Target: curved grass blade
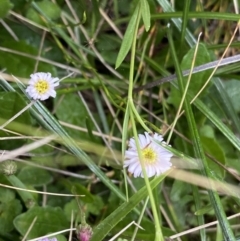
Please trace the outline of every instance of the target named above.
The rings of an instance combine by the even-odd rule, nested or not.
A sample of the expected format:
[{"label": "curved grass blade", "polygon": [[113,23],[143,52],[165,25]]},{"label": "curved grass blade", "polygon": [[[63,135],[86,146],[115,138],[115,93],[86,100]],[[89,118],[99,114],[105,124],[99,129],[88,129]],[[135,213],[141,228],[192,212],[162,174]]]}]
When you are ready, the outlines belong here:
[{"label": "curved grass blade", "polygon": [[[169,2],[170,1],[164,0],[157,0],[157,1],[162,8],[163,8],[164,12],[174,12],[174,11]],[[192,47],[196,44],[196,40],[189,30],[187,29],[186,28],[186,33],[185,38],[189,46]],[[172,21],[179,31],[181,31],[182,25],[182,20],[180,18],[176,19],[177,18],[173,18],[171,19]]]},{"label": "curved grass blade", "polygon": [[[125,201],[126,199],[125,195],[119,190],[117,186],[112,183],[112,182],[100,169],[92,160],[77,144],[68,134],[51,113],[42,105],[40,101],[36,101],[34,105],[35,109],[32,106],[30,109],[31,114],[34,116],[41,125],[52,132],[57,134],[62,140],[65,146],[74,154],[97,176],[102,182],[120,198]],[[2,81],[3,84],[8,91],[15,91],[6,81]],[[21,89],[24,94],[25,92],[24,88],[23,86],[19,84],[19,88]]]},{"label": "curved grass blade", "polygon": [[140,3],[141,3],[140,8],[141,6],[141,12],[145,28],[145,29],[147,32],[150,28],[151,22],[150,24],[151,16],[150,11],[149,4],[147,0],[141,0]]},{"label": "curved grass blade", "polygon": [[182,47],[183,45],[186,34],[187,28],[188,14],[191,1],[189,0],[185,0],[184,3],[184,7],[182,19],[182,23],[181,34],[180,41]]},{"label": "curved grass blade", "polygon": [[136,28],[137,23],[140,12],[140,4],[138,4],[131,18],[126,31],[124,37],[122,41],[121,47],[118,54],[116,62],[115,68],[118,68],[121,64],[128,53],[132,45],[134,34],[133,34]]},{"label": "curved grass blade", "polygon": [[[216,178],[212,172],[209,167],[203,148],[201,141],[196,124],[192,109],[189,100],[188,102],[189,97],[187,96],[184,102],[185,111],[191,135],[193,139],[194,152],[197,158],[201,159],[203,165],[202,174],[208,178],[212,179]],[[210,201],[213,207],[223,233],[225,240],[234,241],[235,239],[232,231],[228,221],[218,194],[216,191],[208,190]],[[168,31],[168,37],[172,56],[178,78],[178,82],[181,94],[185,93],[184,92],[184,88],[183,75],[177,57],[171,33],[172,32]],[[213,186],[213,185],[210,181],[208,185]]]}]

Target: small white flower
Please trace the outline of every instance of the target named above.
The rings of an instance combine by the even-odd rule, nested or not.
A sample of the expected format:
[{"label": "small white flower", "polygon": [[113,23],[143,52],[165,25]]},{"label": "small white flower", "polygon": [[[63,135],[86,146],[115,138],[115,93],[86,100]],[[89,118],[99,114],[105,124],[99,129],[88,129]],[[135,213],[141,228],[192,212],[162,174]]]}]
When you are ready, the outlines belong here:
[{"label": "small white flower", "polygon": [[50,96],[55,98],[56,96],[56,94],[55,87],[59,85],[59,79],[57,78],[52,78],[50,73],[38,72],[39,73],[31,74],[30,76],[31,78],[29,82],[29,86],[27,87],[26,91],[29,95],[29,96],[35,100],[45,100],[49,98]]},{"label": "small white flower", "polygon": [[[152,135],[145,132],[145,135],[141,134],[138,135],[140,147],[143,159],[144,166],[148,177],[156,176],[161,174],[170,169],[172,165],[170,160],[173,154],[154,141],[155,140],[167,144],[163,140],[162,136],[156,133]],[[129,147],[125,154],[124,167],[128,167],[128,171],[133,174],[134,178],[139,176],[143,177],[143,172],[140,161],[135,141],[132,137],[129,142]]]}]

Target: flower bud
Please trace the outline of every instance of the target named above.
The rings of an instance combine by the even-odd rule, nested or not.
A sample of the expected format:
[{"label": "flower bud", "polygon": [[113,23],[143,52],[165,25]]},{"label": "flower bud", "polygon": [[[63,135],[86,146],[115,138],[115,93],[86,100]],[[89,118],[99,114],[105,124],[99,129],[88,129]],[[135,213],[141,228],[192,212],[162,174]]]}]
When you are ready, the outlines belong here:
[{"label": "flower bud", "polygon": [[80,241],[89,241],[91,238],[93,233],[92,230],[91,226],[87,224],[81,224],[77,230],[77,236]]},{"label": "flower bud", "polygon": [[16,162],[11,160],[7,160],[7,161],[2,162],[0,168],[1,172],[5,174],[6,175],[14,175],[17,171],[17,166]]}]

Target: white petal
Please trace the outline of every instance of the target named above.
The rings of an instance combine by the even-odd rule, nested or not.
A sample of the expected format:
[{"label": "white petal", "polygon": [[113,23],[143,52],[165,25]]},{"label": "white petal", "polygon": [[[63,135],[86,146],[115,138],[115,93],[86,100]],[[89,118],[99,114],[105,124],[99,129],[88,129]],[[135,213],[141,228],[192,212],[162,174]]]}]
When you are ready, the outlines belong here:
[{"label": "white petal", "polygon": [[[45,100],[49,98],[50,96],[52,97],[56,97],[56,92],[54,89],[55,87],[59,85],[59,79],[57,78],[53,78],[51,77],[51,73],[37,72],[39,73],[32,74],[30,75],[31,79],[29,81],[29,85],[26,90],[26,91],[30,97],[36,100],[38,99],[41,100]],[[43,93],[38,92],[40,91],[36,88],[36,82],[37,84],[39,80],[44,81],[46,81],[48,84],[48,90],[47,90]]]},{"label": "white petal", "polygon": [[[143,134],[145,135],[141,134],[138,135],[140,146],[141,149],[146,148],[146,147],[151,148],[154,153],[155,151],[156,157],[156,158],[155,162],[149,164],[148,162],[144,163],[147,176],[150,177],[158,175],[160,175],[171,168],[172,164],[170,160],[173,155],[172,153],[160,145],[153,141],[155,140],[160,141],[164,143],[163,140],[162,136],[156,133],[152,134],[146,132]],[[135,141],[132,137],[129,142],[129,147],[127,151],[126,149],[124,165],[123,166],[128,168],[128,171],[133,174],[134,178],[139,176],[143,177],[143,173],[137,150]]]}]

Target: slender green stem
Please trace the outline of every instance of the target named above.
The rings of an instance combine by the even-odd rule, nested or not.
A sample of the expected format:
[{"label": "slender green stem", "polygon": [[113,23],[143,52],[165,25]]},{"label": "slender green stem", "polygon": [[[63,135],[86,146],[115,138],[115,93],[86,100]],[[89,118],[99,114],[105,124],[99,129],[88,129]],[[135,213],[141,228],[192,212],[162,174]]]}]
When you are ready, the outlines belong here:
[{"label": "slender green stem", "polygon": [[135,106],[134,105],[132,101],[128,104],[130,104],[130,107],[133,112],[135,116],[135,117],[144,129],[148,132],[152,132],[145,124],[141,117],[137,111]]},{"label": "slender green stem", "polygon": [[[127,103],[126,111],[124,117],[123,125],[122,142],[122,160],[124,160],[124,156],[126,149],[126,144],[125,144],[127,141],[127,134],[129,119],[130,114],[129,109],[130,109],[129,107],[129,103]],[[129,199],[128,194],[127,175],[126,170],[125,167],[123,171],[124,177],[125,188],[126,194],[126,200],[128,203]]]},{"label": "slender green stem", "polygon": [[134,33],[133,41],[131,49],[131,55],[130,66],[129,79],[128,96],[128,101],[131,101],[132,103],[133,84],[134,82],[134,67],[135,63],[136,49],[136,43],[138,28],[140,20],[141,13],[140,8],[140,2],[137,6],[138,10],[138,14],[137,18],[136,25]]},{"label": "slender green stem", "polygon": [[180,49],[182,49],[186,34],[187,23],[188,19],[188,15],[189,9],[191,2],[190,0],[185,0],[183,5],[184,5],[183,15],[182,22],[181,35],[180,39],[181,47]]},{"label": "slender green stem", "polygon": [[[138,219],[138,220],[137,224],[140,225],[141,221],[142,221],[144,213],[145,213],[146,208],[149,201],[149,197],[146,198],[146,199],[140,215]],[[134,241],[136,237],[137,232],[139,228],[140,227],[136,226],[133,233],[131,240],[132,241]]]},{"label": "slender green stem", "polygon": [[163,239],[161,227],[155,201],[154,198],[147,174],[145,169],[144,162],[141,150],[140,145],[138,138],[138,134],[136,128],[134,117],[134,114],[131,110],[130,114],[130,118],[132,122],[134,136],[140,162],[143,173],[144,179],[148,193],[150,200],[151,205],[154,219],[155,225],[155,241],[163,241]]},{"label": "slender green stem", "polygon": [[138,120],[142,124],[144,124],[143,126],[149,130],[142,121],[134,106],[132,96],[133,91],[134,75],[134,70],[136,51],[136,44],[138,28],[140,20],[141,13],[140,8],[140,2],[137,7],[138,7],[138,13],[135,30],[134,33],[133,41],[131,49],[131,55],[130,68],[129,79],[128,100],[131,123],[132,123],[134,136],[135,139],[139,157],[144,176],[144,178],[148,192],[153,213],[155,225],[155,241],[163,241],[163,239],[161,227],[155,202],[153,195],[144,165],[141,151],[140,146],[138,139],[138,135],[135,123],[135,121],[134,117],[136,116]]}]

